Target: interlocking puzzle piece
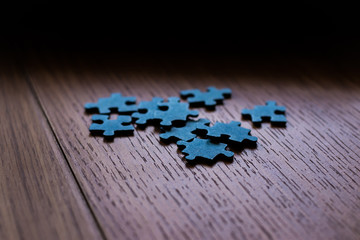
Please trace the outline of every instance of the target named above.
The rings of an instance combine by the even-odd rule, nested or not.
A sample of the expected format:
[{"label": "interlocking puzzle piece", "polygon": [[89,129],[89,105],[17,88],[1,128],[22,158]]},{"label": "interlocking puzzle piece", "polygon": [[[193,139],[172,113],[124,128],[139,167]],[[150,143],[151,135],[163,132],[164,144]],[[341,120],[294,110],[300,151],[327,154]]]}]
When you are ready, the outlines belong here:
[{"label": "interlocking puzzle piece", "polygon": [[123,115],[118,116],[116,120],[110,120],[108,115],[94,115],[92,118],[93,123],[91,125],[89,129],[92,134],[95,134],[102,133],[100,134],[106,137],[113,137],[117,134],[127,134],[131,133],[135,130],[134,129],[132,125],[128,125],[132,122],[130,121],[132,120],[130,116],[121,116]]},{"label": "interlocking puzzle piece", "polygon": [[202,92],[198,89],[186,90],[180,92],[181,97],[187,99],[190,104],[190,106],[200,106],[205,105],[205,107],[210,108],[215,108],[216,104],[221,102],[224,98],[229,98],[231,95],[231,90],[228,88],[221,89],[217,89],[214,87],[208,87],[206,92]]},{"label": "interlocking puzzle piece", "polygon": [[211,139],[202,139],[196,138],[189,142],[183,141],[178,141],[177,144],[179,146],[185,146],[185,147],[182,151],[182,153],[186,154],[185,159],[189,161],[193,161],[197,158],[201,158],[209,160],[213,160],[217,157],[222,155],[228,158],[229,158],[233,157],[234,153],[230,151],[225,150],[225,149],[227,145],[223,143],[214,143],[209,140]]},{"label": "interlocking puzzle piece", "polygon": [[229,123],[223,123],[217,122],[211,127],[208,130],[207,136],[211,138],[224,140],[225,142],[229,142],[235,144],[239,144],[243,143],[244,140],[247,141],[255,143],[257,141],[257,137],[251,136],[250,133],[250,129],[248,129],[241,127],[241,123],[236,121],[233,121]]},{"label": "interlocking puzzle piece", "polygon": [[157,111],[156,113],[156,117],[162,120],[159,124],[164,127],[168,127],[172,126],[172,122],[177,121],[186,122],[189,116],[193,117],[197,117],[199,113],[195,110],[189,110],[189,104],[187,103],[180,102],[180,99],[177,97],[170,97],[169,99],[168,97],[168,102],[163,102],[158,104],[159,108],[163,110],[164,111]]},{"label": "interlocking puzzle piece", "polygon": [[189,104],[185,103],[181,103],[179,98],[175,97],[168,98],[168,102],[164,102],[162,98],[153,98],[153,100],[148,102],[140,102],[138,109],[139,111],[132,114],[132,117],[136,119],[136,124],[140,125],[144,125],[150,122],[155,121],[160,121],[160,126],[165,127],[171,127],[174,122],[185,122],[189,116],[196,117],[198,116],[198,111],[189,110]]},{"label": "interlocking puzzle piece", "polygon": [[151,101],[146,101],[140,102],[140,104],[138,106],[138,112],[136,112],[132,114],[132,118],[137,119],[135,123],[139,125],[145,125],[147,122],[152,120],[155,119],[155,113],[158,109],[159,111],[158,103],[162,102],[164,100],[163,99],[158,97],[154,97]]},{"label": "interlocking puzzle piece", "polygon": [[163,141],[167,141],[174,140],[179,141],[177,140],[189,141],[197,136],[193,133],[200,130],[207,130],[210,123],[211,122],[207,119],[200,119],[196,121],[188,121],[184,127],[173,127],[168,131],[164,133],[160,134],[160,139]]},{"label": "interlocking puzzle piece", "polygon": [[128,114],[137,111],[137,108],[135,104],[136,102],[136,97],[124,97],[119,93],[113,93],[110,97],[106,98],[99,98],[98,102],[96,103],[87,103],[85,104],[85,108],[87,112],[97,112],[101,114],[110,114],[112,110],[118,112],[116,113],[124,114]]},{"label": "interlocking puzzle piece", "polygon": [[242,114],[244,116],[249,116],[251,117],[251,121],[256,124],[260,123],[264,120],[270,119],[271,124],[272,123],[281,124],[285,124],[287,120],[284,114],[286,109],[284,106],[277,106],[275,101],[267,101],[265,106],[255,106],[253,110],[247,109],[243,109]]}]

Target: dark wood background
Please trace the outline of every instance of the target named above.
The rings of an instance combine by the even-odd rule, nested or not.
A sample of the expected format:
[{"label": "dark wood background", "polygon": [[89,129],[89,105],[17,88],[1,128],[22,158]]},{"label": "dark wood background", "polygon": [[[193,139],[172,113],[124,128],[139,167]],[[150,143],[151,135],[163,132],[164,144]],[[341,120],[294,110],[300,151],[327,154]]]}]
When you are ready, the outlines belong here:
[{"label": "dark wood background", "polygon": [[[342,13],[343,18],[332,18],[329,10],[336,11],[335,6],[327,9],[313,8],[307,21],[297,20],[308,6],[286,14],[295,25],[283,21],[284,15],[275,17],[263,10],[267,15],[242,29],[245,36],[228,32],[237,24],[215,26],[215,38],[211,23],[199,34],[200,20],[186,34],[177,26],[168,31],[154,23],[165,21],[160,17],[147,23],[141,28],[118,29],[127,33],[119,35],[107,32],[117,26],[106,21],[116,19],[115,15],[100,22],[94,20],[82,34],[78,32],[82,23],[76,16],[80,8],[71,11],[64,26],[59,19],[65,8],[44,14],[41,8],[32,5],[24,8],[20,18],[14,18],[16,28],[11,28],[1,41],[0,80],[0,239],[360,239],[360,82],[358,38],[344,35],[337,19],[353,18]],[[159,130],[151,125],[144,130],[136,129],[133,136],[115,138],[112,143],[90,135],[88,129],[91,122],[91,115],[86,114],[83,107],[86,102],[93,102],[114,92],[137,97],[137,102],[149,100],[155,96],[166,98],[179,95],[180,90],[195,88],[204,90],[209,86],[232,88],[233,96],[213,111],[198,108],[201,118],[207,118],[214,122],[241,121],[259,140],[256,148],[236,151],[233,161],[219,161],[212,165],[202,164],[188,165],[174,143],[167,146],[159,141]],[[284,128],[274,127],[267,123],[255,128],[249,121],[241,119],[241,110],[262,104],[267,100],[274,100],[287,107],[288,125]],[[254,29],[262,25],[260,32],[275,24],[275,31],[265,32],[265,38]],[[288,26],[297,26],[287,35],[282,33]],[[246,20],[252,13],[243,13],[241,20]],[[59,27],[53,31],[43,30],[55,26]],[[296,35],[300,27],[306,33]],[[152,24],[158,26],[144,32]],[[100,32],[105,21],[108,27]],[[51,25],[43,19],[52,19]]]}]

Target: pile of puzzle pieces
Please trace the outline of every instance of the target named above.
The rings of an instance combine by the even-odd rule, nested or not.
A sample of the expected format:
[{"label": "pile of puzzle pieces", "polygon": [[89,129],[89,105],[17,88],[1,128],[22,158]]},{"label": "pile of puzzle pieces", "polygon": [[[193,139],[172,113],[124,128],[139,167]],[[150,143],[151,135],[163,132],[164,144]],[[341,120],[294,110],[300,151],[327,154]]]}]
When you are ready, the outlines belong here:
[{"label": "pile of puzzle pieces", "polygon": [[[211,126],[208,119],[202,119],[195,120],[190,118],[199,116],[198,111],[189,109],[189,107],[205,107],[212,110],[226,98],[231,97],[231,90],[227,88],[221,89],[217,89],[214,87],[209,87],[205,93],[197,89],[187,90],[180,92],[181,97],[187,100],[187,102],[181,102],[179,97],[169,97],[167,101],[159,97],[155,97],[150,101],[143,101],[136,105],[136,97],[127,97],[123,96],[119,93],[115,93],[107,98],[100,98],[97,103],[89,103],[85,104],[85,110],[89,113],[98,113],[92,116],[92,123],[89,129],[92,134],[102,135],[106,138],[112,138],[117,135],[132,135],[134,130],[133,123],[141,128],[145,128],[148,124],[160,126],[164,132],[160,134],[160,140],[166,143],[175,142],[185,156],[186,161],[192,161],[200,159],[213,160],[219,157],[232,158],[234,153],[225,149],[229,146],[236,147],[242,147],[248,144],[256,144],[258,138],[250,135],[250,130],[242,127],[240,122],[234,121],[227,123],[217,122]],[[254,109],[243,109],[242,113],[243,117],[248,117],[256,125],[260,124],[267,119],[272,123],[284,126],[286,122],[285,111],[285,107],[281,106],[277,106],[275,101],[267,101],[265,106],[255,106]],[[115,113],[119,114],[117,119],[110,119],[110,113]]]}]

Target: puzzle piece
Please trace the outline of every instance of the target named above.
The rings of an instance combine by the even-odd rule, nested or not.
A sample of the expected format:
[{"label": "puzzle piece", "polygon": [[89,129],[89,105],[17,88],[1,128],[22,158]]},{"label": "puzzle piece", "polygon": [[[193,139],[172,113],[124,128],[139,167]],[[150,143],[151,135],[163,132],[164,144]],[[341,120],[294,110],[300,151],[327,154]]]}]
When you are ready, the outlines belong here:
[{"label": "puzzle piece", "polygon": [[189,110],[189,104],[187,103],[180,102],[180,99],[177,97],[170,97],[169,99],[168,97],[168,102],[163,102],[158,104],[158,105],[160,109],[165,110],[163,111],[157,111],[156,113],[156,117],[162,120],[159,124],[163,127],[170,127],[172,126],[172,122],[177,121],[186,122],[189,116],[193,117],[197,117],[199,113],[195,110]]},{"label": "puzzle piece", "polygon": [[121,116],[121,115],[115,120],[110,120],[108,115],[95,115],[91,118],[94,123],[92,123],[89,129],[91,133],[95,134],[100,133],[104,136],[107,137],[114,137],[116,133],[117,134],[127,134],[132,133],[134,129],[132,125],[126,125],[131,123],[131,117],[129,116]]},{"label": "puzzle piece", "polygon": [[173,127],[168,131],[164,133],[160,134],[160,139],[163,141],[167,141],[175,139],[177,142],[178,140],[189,141],[197,136],[193,132],[200,130],[207,130],[210,123],[211,122],[207,119],[200,119],[197,121],[188,121],[184,127]]},{"label": "puzzle piece", "polygon": [[179,98],[175,97],[168,98],[168,102],[164,102],[162,98],[153,98],[153,100],[148,102],[141,102],[139,106],[139,112],[132,113],[132,117],[136,119],[136,124],[140,125],[144,125],[152,121],[160,121],[160,126],[165,127],[171,127],[174,122],[179,121],[185,122],[189,116],[196,117],[198,116],[198,111],[189,110],[189,104],[185,103],[181,103]]},{"label": "puzzle piece", "polygon": [[208,139],[202,139],[196,138],[189,142],[183,141],[178,141],[177,144],[179,146],[185,146],[185,148],[181,152],[187,155],[185,158],[186,160],[191,161],[195,160],[197,158],[201,158],[209,160],[213,160],[217,157],[221,155],[225,156],[225,157],[229,158],[233,157],[234,153],[230,151],[225,150],[225,149],[227,145],[223,143],[213,143]]},{"label": "puzzle piece", "polygon": [[270,122],[273,123],[281,124],[285,124],[287,120],[284,114],[286,109],[284,106],[277,106],[275,101],[267,101],[265,106],[256,106],[251,110],[247,109],[243,109],[242,114],[244,116],[250,116],[253,123],[257,124],[262,122],[262,121],[270,118]]},{"label": "puzzle piece", "polygon": [[110,114],[112,110],[118,112],[116,113],[124,114],[128,114],[137,111],[137,108],[135,104],[136,100],[136,97],[124,97],[119,93],[115,93],[110,96],[111,97],[105,98],[99,98],[98,102],[96,103],[87,103],[85,104],[85,108],[87,112],[97,112],[101,114]]},{"label": "puzzle piece", "polygon": [[208,87],[206,92],[202,92],[198,89],[186,90],[180,92],[181,97],[187,99],[190,104],[190,106],[201,106],[205,105],[205,107],[210,108],[215,108],[215,105],[220,102],[225,98],[229,98],[231,95],[231,90],[228,88],[221,89],[217,89],[214,87]]},{"label": "puzzle piece", "polygon": [[132,118],[137,119],[136,122],[136,124],[140,125],[144,125],[149,121],[155,119],[155,112],[159,110],[158,106],[158,102],[159,103],[163,101],[163,99],[158,97],[154,97],[151,101],[146,101],[140,102],[139,106],[138,107],[138,112],[136,112],[132,114]]},{"label": "puzzle piece", "polygon": [[257,141],[257,137],[252,136],[249,134],[251,130],[241,127],[241,123],[236,121],[233,121],[229,123],[222,123],[218,122],[213,126],[208,129],[208,131],[207,136],[211,138],[220,139],[222,138],[226,142],[230,141],[229,142],[237,144],[241,144],[244,140],[252,142],[256,142]]}]

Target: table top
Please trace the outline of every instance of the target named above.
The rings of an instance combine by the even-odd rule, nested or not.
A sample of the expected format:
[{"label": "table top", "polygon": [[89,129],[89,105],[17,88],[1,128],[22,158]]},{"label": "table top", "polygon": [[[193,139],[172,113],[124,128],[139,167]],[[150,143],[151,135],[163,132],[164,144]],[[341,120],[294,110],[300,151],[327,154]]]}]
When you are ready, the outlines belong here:
[{"label": "table top", "polygon": [[[299,60],[246,60],[193,58],[185,56],[177,59],[164,57],[160,59],[125,57],[104,58],[84,57],[79,58],[30,55],[18,61],[3,63],[0,72],[0,130],[1,134],[0,149],[0,201],[0,239],[359,239],[360,207],[360,88],[359,73],[345,64]],[[189,165],[175,144],[160,143],[158,127],[150,126],[144,129],[135,128],[134,136],[116,137],[112,143],[90,135],[91,115],[84,113],[84,104],[118,91],[126,96],[137,96],[137,103],[156,97],[166,98],[179,95],[180,90],[196,88],[204,90],[209,86],[232,89],[232,97],[216,107],[216,112],[197,107],[201,118],[208,118],[212,123],[219,122],[241,121],[243,127],[251,129],[251,135],[258,137],[258,146],[235,151],[233,161],[218,161],[214,164]],[[287,108],[286,115],[288,122],[286,127],[273,127],[268,122],[257,128],[241,117],[241,109],[263,104],[268,100],[274,100]]]}]

